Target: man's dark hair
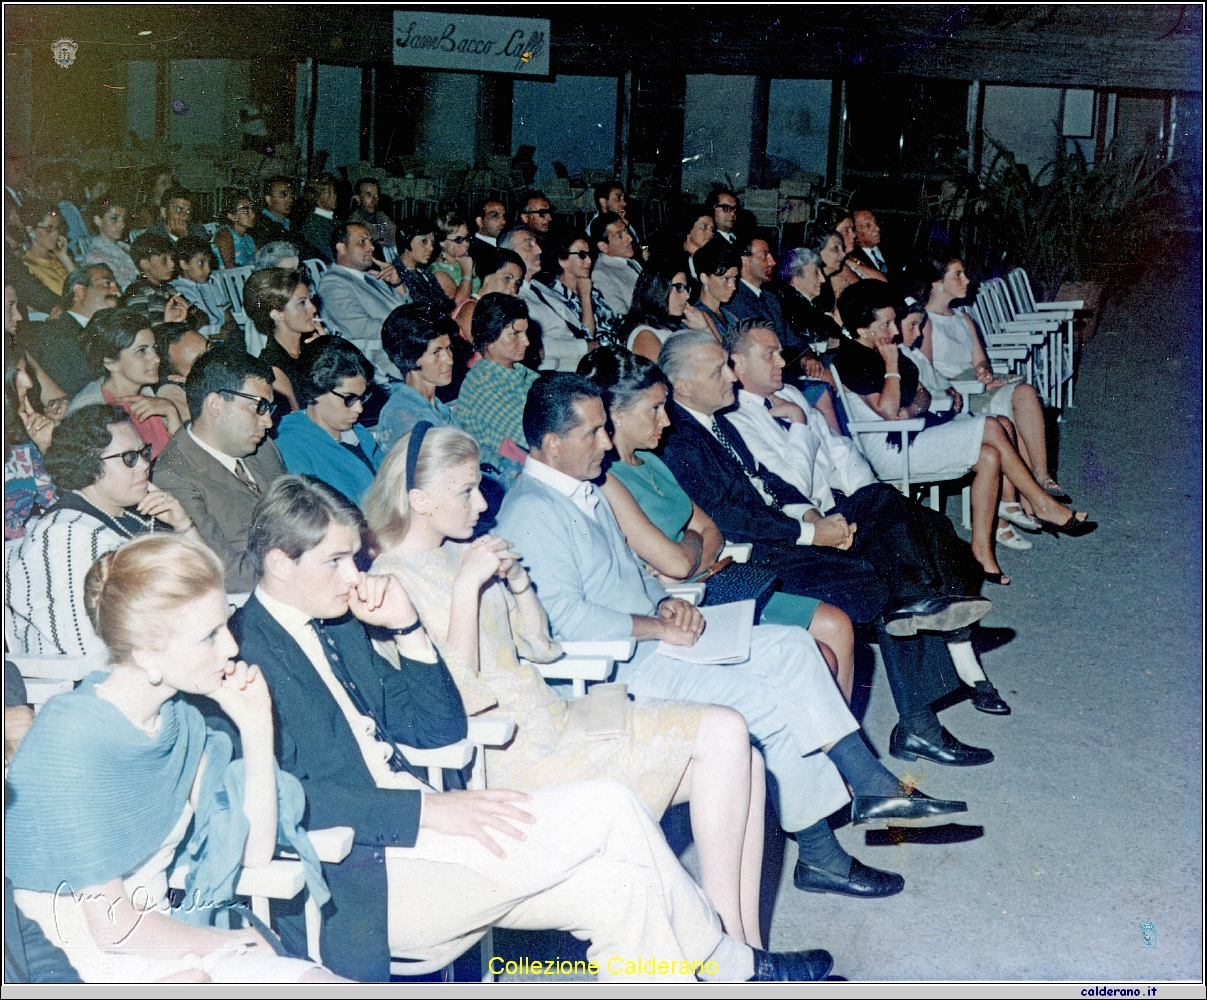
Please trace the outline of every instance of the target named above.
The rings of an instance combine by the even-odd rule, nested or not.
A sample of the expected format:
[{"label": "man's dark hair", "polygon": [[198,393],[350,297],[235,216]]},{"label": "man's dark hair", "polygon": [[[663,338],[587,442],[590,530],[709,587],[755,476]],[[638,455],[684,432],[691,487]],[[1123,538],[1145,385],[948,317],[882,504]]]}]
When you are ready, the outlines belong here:
[{"label": "man's dark hair", "polygon": [[526,266],[522,258],[515,251],[505,247],[498,247],[488,264],[493,262],[493,266],[489,266],[478,273],[479,277],[484,279],[487,275],[498,271],[508,264],[513,264],[518,267],[521,273],[521,282],[527,273]]},{"label": "man's dark hair", "polygon": [[261,195],[262,199],[270,195],[274,186],[280,184],[284,184],[296,189],[295,181],[291,178],[283,175],[274,175],[267,178],[262,182],[261,189]]},{"label": "man's dark hair", "polygon": [[93,484],[103,475],[105,468],[101,456],[105,454],[112,441],[111,425],[130,422],[130,415],[121,407],[110,404],[96,404],[82,407],[68,415],[55,429],[51,444],[44,457],[45,469],[60,493],[87,488]]},{"label": "man's dark hair", "polygon": [[304,409],[321,396],[336,389],[343,379],[361,376],[370,384],[373,378],[373,366],[356,346],[340,337],[327,336],[318,338],[303,346],[297,363],[301,376],[295,392],[299,407]]},{"label": "man's dark hair", "polygon": [[618,180],[611,180],[595,185],[593,192],[593,198],[597,209],[600,201],[606,201],[610,196],[613,190],[617,190],[624,191],[624,187]]},{"label": "man's dark hair", "polygon": [[529,388],[523,415],[523,429],[530,448],[537,449],[542,447],[545,436],[551,433],[563,438],[581,422],[573,406],[579,399],[602,398],[603,390],[588,378],[579,374],[555,371],[542,373]]},{"label": "man's dark hair", "polygon": [[473,219],[481,218],[485,218],[485,209],[488,204],[499,204],[503,206],[506,211],[506,206],[499,198],[493,197],[487,197],[476,203],[473,210]]},{"label": "man's dark hair", "polygon": [[413,303],[396,308],[388,315],[382,326],[381,335],[382,347],[392,363],[404,374],[417,369],[419,360],[426,352],[432,341],[442,336],[456,337],[460,334],[456,324],[447,314],[424,303]]},{"label": "man's dark hair", "polygon": [[520,319],[528,319],[529,314],[525,302],[516,296],[511,296],[500,293],[490,293],[477,300],[470,328],[475,348],[482,352],[490,345],[499,339],[506,327]]},{"label": "man's dark hair", "polygon": [[735,244],[731,245],[739,251],[740,256],[744,257],[753,255],[753,243],[756,241],[761,241],[767,244],[769,250],[772,250],[771,244],[766,237],[756,230],[750,230],[744,233],[739,234]]},{"label": "man's dark hair", "polygon": [[277,478],[253,511],[248,537],[248,547],[258,576],[262,576],[268,553],[278,548],[290,559],[297,560],[323,540],[332,521],[354,529],[363,539],[365,532],[364,519],[356,505],[338,490],[308,475],[286,475]]},{"label": "man's dark hair", "polygon": [[750,332],[756,329],[761,329],[776,333],[772,325],[765,318],[755,317],[749,317],[740,320],[727,329],[723,336],[723,344],[727,352],[731,355],[743,350],[749,338]]},{"label": "man's dark hair", "polygon": [[337,256],[336,244],[341,244],[348,245],[350,231],[353,227],[363,229],[367,232],[371,232],[364,223],[353,221],[344,221],[335,226],[332,232],[330,247],[333,259]]},{"label": "man's dark hair", "polygon": [[875,315],[879,310],[898,306],[898,296],[887,283],[880,281],[860,281],[846,287],[840,295],[837,302],[837,307],[846,330],[854,337],[859,329],[869,327],[875,320]]},{"label": "man's dark hair", "polygon": [[366,176],[359,179],[354,186],[355,193],[358,197],[362,194],[364,186],[368,184],[372,184],[380,189],[380,184],[378,180],[371,176]]},{"label": "man's dark hair", "polygon": [[741,256],[737,249],[721,238],[715,237],[696,252],[692,259],[698,276],[710,275],[723,276],[731,268],[741,269]]},{"label": "man's dark hair", "polygon": [[191,206],[194,201],[194,195],[179,184],[173,184],[163,194],[160,201],[160,207],[164,209],[172,200],[183,200],[188,201]]},{"label": "man's dark hair", "polygon": [[549,199],[542,191],[533,189],[522,194],[519,203],[522,206],[521,213],[527,212],[529,203],[534,200],[541,200],[546,201],[552,208],[552,203]]},{"label": "man's dark hair", "polygon": [[116,361],[122,351],[133,344],[139,332],[151,329],[152,324],[143,313],[131,309],[119,307],[97,311],[84,328],[83,334],[88,360],[94,374],[105,375],[103,361]]},{"label": "man's dark hair", "polygon": [[601,242],[608,243],[606,232],[608,226],[622,221],[620,216],[616,213],[608,211],[600,214],[593,220],[589,228],[590,238],[589,243],[593,256],[599,255],[597,244]]},{"label": "man's dark hair", "polygon": [[663,385],[669,394],[671,390],[670,382],[657,364],[622,348],[606,345],[591,352],[579,361],[577,374],[587,377],[602,390],[604,403],[610,416],[614,410],[626,410],[647,390],[656,385]]},{"label": "man's dark hair", "polygon": [[144,231],[133,241],[130,251],[130,256],[133,261],[140,269],[143,261],[160,254],[167,254],[171,257],[173,246],[172,242],[168,237],[156,232]]},{"label": "man's dark hair", "polygon": [[64,290],[63,301],[65,306],[70,308],[74,301],[74,287],[78,285],[89,289],[95,280],[94,272],[100,270],[113,279],[113,273],[108,265],[101,263],[81,265],[70,273],[64,283]]},{"label": "man's dark hair", "polygon": [[196,332],[196,327],[185,321],[180,322],[166,322],[155,325],[152,329],[155,336],[155,349],[160,358],[160,374],[161,378],[165,377],[170,374],[180,374],[171,360],[170,349],[182,339],[184,335],[191,331]]},{"label": "man's dark hair", "polygon": [[271,385],[274,379],[273,369],[268,363],[235,347],[220,345],[208,351],[196,360],[186,380],[184,388],[189,411],[196,419],[203,411],[206,398],[212,393],[241,392],[248,377],[261,379]]},{"label": "man's dark hair", "polygon": [[199,254],[208,254],[213,258],[213,251],[208,241],[199,237],[190,235],[181,238],[172,246],[172,258],[179,264],[183,264]]},{"label": "man's dark hair", "polygon": [[704,211],[711,215],[715,214],[716,205],[718,200],[721,195],[727,195],[734,198],[740,208],[741,202],[736,193],[731,188],[723,186],[712,189],[706,199],[704,205]]}]

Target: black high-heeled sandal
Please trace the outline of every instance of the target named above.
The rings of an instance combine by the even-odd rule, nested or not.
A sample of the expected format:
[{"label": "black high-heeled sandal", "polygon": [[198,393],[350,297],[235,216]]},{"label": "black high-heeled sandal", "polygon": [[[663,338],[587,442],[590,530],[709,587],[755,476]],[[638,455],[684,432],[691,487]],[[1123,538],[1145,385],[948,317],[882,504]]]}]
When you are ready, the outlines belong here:
[{"label": "black high-heeled sandal", "polygon": [[1055,537],[1063,534],[1072,537],[1082,537],[1094,531],[1098,526],[1097,522],[1087,519],[1078,519],[1075,511],[1065,523],[1059,524],[1044,519],[1036,514],[1033,518],[1042,532],[1048,533]]}]

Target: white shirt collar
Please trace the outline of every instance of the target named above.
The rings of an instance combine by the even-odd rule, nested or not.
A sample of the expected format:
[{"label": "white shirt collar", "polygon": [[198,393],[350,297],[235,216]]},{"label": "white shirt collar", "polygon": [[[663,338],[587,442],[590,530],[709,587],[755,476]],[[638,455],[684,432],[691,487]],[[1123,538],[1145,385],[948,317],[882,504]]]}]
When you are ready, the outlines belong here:
[{"label": "white shirt collar", "polygon": [[679,405],[694,418],[711,434],[713,433],[713,424],[716,416],[703,414],[688,407],[679,401]]},{"label": "white shirt collar", "polygon": [[580,509],[592,516],[599,499],[591,482],[578,480],[556,469],[529,456],[524,467],[524,475],[529,476],[543,483],[569,499]]},{"label": "white shirt collar", "polygon": [[761,297],[762,293],[761,288],[757,287],[742,277],[741,283],[751,290],[757,297]]},{"label": "white shirt collar", "polygon": [[254,591],[255,597],[275,620],[292,636],[296,635],[308,626],[311,620],[311,616],[291,605],[286,604],[266,594],[261,587],[257,586]]},{"label": "white shirt collar", "polygon": [[765,410],[764,401],[763,397],[744,389],[739,389],[738,394],[739,404],[747,404],[760,410]]},{"label": "white shirt collar", "polygon": [[195,444],[221,464],[231,473],[235,474],[237,459],[226,454],[216,449],[202,440],[193,433],[191,423],[185,427],[189,437]]},{"label": "white shirt collar", "polygon": [[475,238],[484,242],[493,247],[497,247],[497,238],[484,235],[480,233],[476,233]]},{"label": "white shirt collar", "polygon": [[68,314],[74,318],[78,322],[81,327],[87,327],[88,319],[80,314],[72,310],[68,310]]},{"label": "white shirt collar", "polygon": [[329,220],[334,220],[334,211],[325,209],[316,206],[313,213]]}]

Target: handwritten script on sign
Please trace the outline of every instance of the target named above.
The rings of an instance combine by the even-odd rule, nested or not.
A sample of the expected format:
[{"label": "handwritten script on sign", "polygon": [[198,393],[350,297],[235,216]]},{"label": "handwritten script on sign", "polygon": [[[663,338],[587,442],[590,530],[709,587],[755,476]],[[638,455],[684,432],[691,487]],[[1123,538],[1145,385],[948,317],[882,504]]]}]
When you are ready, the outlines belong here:
[{"label": "handwritten script on sign", "polygon": [[407,65],[450,70],[544,76],[549,75],[549,20],[523,19],[417,11],[395,10],[394,15],[393,61],[395,65]]}]

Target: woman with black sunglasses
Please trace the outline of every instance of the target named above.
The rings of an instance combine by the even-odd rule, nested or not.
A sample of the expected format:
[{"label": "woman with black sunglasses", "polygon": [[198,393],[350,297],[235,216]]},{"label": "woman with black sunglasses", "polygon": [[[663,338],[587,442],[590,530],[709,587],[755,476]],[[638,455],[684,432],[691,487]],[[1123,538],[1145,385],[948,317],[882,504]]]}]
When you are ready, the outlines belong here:
[{"label": "woman with black sunglasses", "polygon": [[384,456],[372,435],[359,421],[365,404],[371,396],[373,367],[356,347],[342,338],[326,337],[304,346],[298,362],[301,376],[297,391],[300,409],[283,417],[276,443],[289,472],[310,475],[339,490],[357,504],[368,489]]},{"label": "woman with black sunglasses", "polygon": [[469,256],[469,235],[467,220],[453,209],[440,215],[436,220],[436,233],[439,243],[439,258],[430,264],[430,270],[450,300],[459,303],[477,295],[481,286],[481,278],[475,274],[474,260]]},{"label": "woman with black sunglasses", "polygon": [[101,655],[105,647],[91,627],[83,603],[84,576],[97,557],[140,535],[158,531],[173,531],[198,543],[203,539],[176,497],[150,483],[150,446],[141,439],[123,408],[110,404],[88,405],[67,416],[57,428],[43,462],[58,491],[59,500],[47,513],[27,523],[25,536],[6,552],[5,605],[12,615],[13,631],[18,654]]}]

